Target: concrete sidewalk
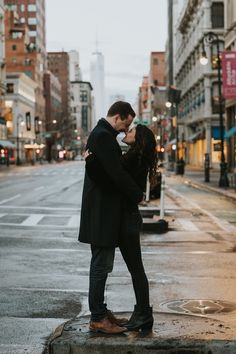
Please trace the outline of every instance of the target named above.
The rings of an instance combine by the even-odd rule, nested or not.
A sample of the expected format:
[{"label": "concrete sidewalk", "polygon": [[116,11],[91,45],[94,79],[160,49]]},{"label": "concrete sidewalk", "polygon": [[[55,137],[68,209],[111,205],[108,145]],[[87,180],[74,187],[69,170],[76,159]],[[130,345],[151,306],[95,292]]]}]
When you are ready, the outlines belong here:
[{"label": "concrete sidewalk", "polygon": [[[167,313],[156,313],[154,314],[155,320],[155,324],[152,332],[129,332],[119,335],[109,335],[89,332],[88,328],[89,316],[82,316],[77,319],[71,320],[58,327],[51,339],[49,349],[44,353],[57,354],[127,354],[151,354],[156,353],[163,354],[168,353],[177,354],[191,354],[195,353],[208,354],[236,354],[236,332],[232,328],[232,324],[227,325],[226,323],[206,317],[195,317],[184,315],[175,315]],[[129,317],[131,313],[120,313],[120,315]]]}]

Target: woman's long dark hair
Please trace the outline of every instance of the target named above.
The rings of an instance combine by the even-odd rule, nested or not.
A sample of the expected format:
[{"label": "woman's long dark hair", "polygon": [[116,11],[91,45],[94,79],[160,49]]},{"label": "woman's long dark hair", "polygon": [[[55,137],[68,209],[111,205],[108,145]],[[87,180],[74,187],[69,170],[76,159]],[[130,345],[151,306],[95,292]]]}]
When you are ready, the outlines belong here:
[{"label": "woman's long dark hair", "polygon": [[155,137],[152,131],[144,125],[138,124],[136,127],[135,141],[131,146],[127,153],[124,156],[125,160],[127,160],[133,155],[137,156],[140,164],[145,163],[147,163],[149,172],[149,176],[150,180],[155,174],[157,169],[158,157],[157,159],[156,142]]}]

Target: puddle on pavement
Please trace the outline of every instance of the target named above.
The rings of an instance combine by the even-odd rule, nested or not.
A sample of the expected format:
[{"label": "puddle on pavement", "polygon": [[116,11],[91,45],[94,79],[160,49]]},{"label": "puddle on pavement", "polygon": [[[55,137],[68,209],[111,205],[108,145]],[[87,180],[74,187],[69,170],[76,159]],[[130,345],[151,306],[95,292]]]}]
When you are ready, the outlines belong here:
[{"label": "puddle on pavement", "polygon": [[171,313],[176,313],[186,315],[193,315],[202,316],[212,314],[228,313],[231,312],[236,311],[236,304],[224,301],[218,300],[205,300],[183,299],[178,299],[180,300],[175,300],[161,303],[159,306],[161,309]]}]

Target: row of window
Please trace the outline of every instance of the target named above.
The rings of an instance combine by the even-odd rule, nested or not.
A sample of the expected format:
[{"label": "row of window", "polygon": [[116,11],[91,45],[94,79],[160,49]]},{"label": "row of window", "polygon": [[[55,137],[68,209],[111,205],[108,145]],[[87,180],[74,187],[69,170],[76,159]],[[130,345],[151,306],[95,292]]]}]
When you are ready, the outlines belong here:
[{"label": "row of window", "polygon": [[28,4],[27,7],[23,4],[19,4],[17,7],[17,4],[11,4],[7,5],[7,8],[12,11],[17,11],[19,8],[19,12],[23,12],[27,9],[28,12],[36,12],[37,10],[37,8],[35,4]]},{"label": "row of window", "polygon": [[[194,94],[190,95],[183,100],[182,101],[180,107],[179,117],[183,117],[187,115],[193,111],[198,108],[204,103],[205,103],[205,95],[204,91],[201,92],[195,95]],[[218,87],[218,83],[213,81],[212,85],[211,94],[211,98],[212,114],[218,114],[219,112],[219,102]]]}]

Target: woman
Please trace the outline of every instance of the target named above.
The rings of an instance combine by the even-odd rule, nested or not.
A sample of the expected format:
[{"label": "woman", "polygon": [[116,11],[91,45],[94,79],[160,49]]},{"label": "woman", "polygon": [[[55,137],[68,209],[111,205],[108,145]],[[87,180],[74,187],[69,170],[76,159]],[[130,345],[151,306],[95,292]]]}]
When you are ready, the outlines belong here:
[{"label": "woman", "polygon": [[[151,329],[153,325],[152,307],[150,307],[149,298],[149,289],[148,282],[143,265],[141,253],[140,240],[140,232],[142,224],[142,219],[137,205],[124,200],[119,245],[120,250],[131,276],[136,299],[136,304],[132,316],[125,326],[128,330]],[[150,129],[142,125],[138,125],[128,132],[123,140],[126,144],[130,146],[128,152],[121,157],[125,168],[144,192],[146,188],[147,174],[151,178],[156,172],[157,164],[156,143],[154,135]],[[106,189],[109,183],[112,189],[112,181],[110,181],[104,176],[104,172],[92,154],[87,153],[86,158],[86,169],[89,177],[95,180],[102,187],[105,183]]]}]

